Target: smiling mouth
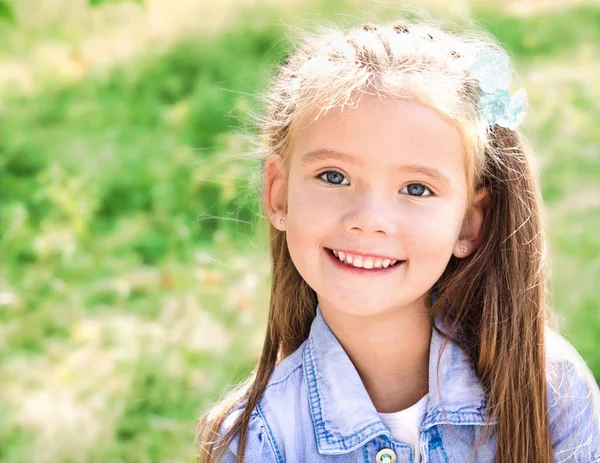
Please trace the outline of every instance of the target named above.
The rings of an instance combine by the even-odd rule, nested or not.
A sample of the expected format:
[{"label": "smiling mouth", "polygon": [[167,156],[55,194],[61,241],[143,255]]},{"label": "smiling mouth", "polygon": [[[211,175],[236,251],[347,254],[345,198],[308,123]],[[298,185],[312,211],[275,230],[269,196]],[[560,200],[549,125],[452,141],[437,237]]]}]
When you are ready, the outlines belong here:
[{"label": "smiling mouth", "polygon": [[400,260],[395,260],[357,256],[340,252],[327,248],[324,249],[329,253],[329,255],[339,263],[348,267],[352,268],[370,270],[384,270],[396,267],[406,261]]}]

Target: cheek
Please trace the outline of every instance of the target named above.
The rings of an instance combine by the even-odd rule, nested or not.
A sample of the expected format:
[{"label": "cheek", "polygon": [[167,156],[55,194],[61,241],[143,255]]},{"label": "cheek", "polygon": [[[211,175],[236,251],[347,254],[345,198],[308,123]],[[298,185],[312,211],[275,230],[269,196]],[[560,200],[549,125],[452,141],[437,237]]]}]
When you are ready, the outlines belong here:
[{"label": "cheek", "polygon": [[339,210],[340,204],[336,205],[336,201],[337,195],[333,195],[331,191],[327,191],[327,188],[318,188],[316,185],[312,184],[312,180],[300,179],[291,179],[288,191],[288,210],[289,218],[288,223],[292,226],[297,226],[306,227],[309,234],[311,229],[318,228],[321,224],[321,228],[332,219],[334,211]]},{"label": "cheek", "polygon": [[311,246],[322,234],[323,230],[326,226],[327,212],[327,203],[323,202],[315,192],[313,188],[307,188],[302,179],[290,179],[288,190],[287,219],[286,234],[289,251],[293,261],[299,269],[303,266],[302,263],[308,256]]},{"label": "cheek", "polygon": [[458,209],[452,204],[445,202],[434,205],[436,207],[426,208],[420,208],[409,215],[411,223],[407,223],[402,227],[410,231],[408,239],[411,243],[411,247],[420,253],[428,255],[437,255],[444,256],[451,253],[458,237],[462,218]]}]

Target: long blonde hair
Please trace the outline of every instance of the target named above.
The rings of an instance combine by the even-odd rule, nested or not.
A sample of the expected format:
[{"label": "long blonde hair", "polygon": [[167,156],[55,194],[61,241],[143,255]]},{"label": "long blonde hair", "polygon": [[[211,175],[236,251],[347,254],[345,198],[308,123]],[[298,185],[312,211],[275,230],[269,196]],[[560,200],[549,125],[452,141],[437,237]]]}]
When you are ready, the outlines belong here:
[{"label": "long blonde hair", "polygon": [[[459,345],[473,362],[476,373],[487,393],[487,416],[497,424],[487,423],[485,435],[496,437],[496,462],[553,462],[546,389],[544,334],[550,315],[547,302],[545,263],[545,236],[540,220],[540,194],[522,138],[518,132],[498,126],[488,127],[478,112],[478,84],[469,73],[469,58],[479,47],[498,49],[493,40],[481,33],[462,34],[428,23],[403,23],[384,25],[365,25],[347,30],[328,28],[306,38],[282,64],[267,93],[268,104],[259,126],[263,149],[261,159],[272,153],[279,155],[288,169],[294,139],[307,115],[334,107],[358,104],[361,95],[371,93],[391,98],[413,98],[435,109],[455,124],[463,136],[471,202],[477,189],[486,188],[490,197],[489,212],[485,219],[480,246],[473,255],[462,260],[452,257],[437,285],[438,298],[431,308],[432,320],[440,317],[450,321],[450,333],[440,333]],[[201,419],[199,430],[202,463],[217,462],[234,437],[239,436],[237,463],[241,463],[246,443],[249,420],[278,362],[295,351],[307,337],[316,312],[317,296],[299,274],[288,252],[285,233],[270,225],[270,252],[273,273],[267,332],[261,356],[252,375]],[[244,409],[224,436],[218,434],[226,417],[236,406]]]}]

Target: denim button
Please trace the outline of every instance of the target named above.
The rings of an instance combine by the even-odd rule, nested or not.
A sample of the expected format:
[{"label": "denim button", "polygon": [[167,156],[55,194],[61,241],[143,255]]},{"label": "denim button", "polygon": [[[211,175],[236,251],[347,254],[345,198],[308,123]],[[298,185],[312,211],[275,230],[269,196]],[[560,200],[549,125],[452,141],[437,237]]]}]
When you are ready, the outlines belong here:
[{"label": "denim button", "polygon": [[382,449],[377,453],[376,458],[376,462],[379,463],[395,463],[396,461],[396,455],[394,451],[390,449]]}]

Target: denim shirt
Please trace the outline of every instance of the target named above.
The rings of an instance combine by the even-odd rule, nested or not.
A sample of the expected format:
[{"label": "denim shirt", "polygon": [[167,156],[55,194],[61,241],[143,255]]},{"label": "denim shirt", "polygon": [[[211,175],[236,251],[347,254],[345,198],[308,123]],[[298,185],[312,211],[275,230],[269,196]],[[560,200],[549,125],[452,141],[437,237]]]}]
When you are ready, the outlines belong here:
[{"label": "denim shirt", "polygon": [[[485,420],[485,393],[473,370],[472,364],[460,348],[448,341],[440,357],[440,352],[444,339],[432,328],[429,364],[429,400],[426,414],[420,427],[419,449],[394,440],[389,430],[383,425],[354,365],[326,323],[318,306],[309,336],[297,350],[277,365],[258,404],[252,412],[244,461],[248,463],[285,462],[362,462],[414,462],[415,452],[420,452],[422,462],[464,462],[482,433]],[[557,333],[547,330],[548,386],[551,432],[556,462],[600,462],[600,391],[590,371],[583,360],[571,345]],[[471,455],[471,461],[489,462],[494,460],[495,440],[492,436]],[[222,461],[233,463],[238,449],[236,436]],[[241,406],[229,414],[220,430],[222,434],[241,413]],[[436,373],[437,360],[440,359],[438,384]]]}]

